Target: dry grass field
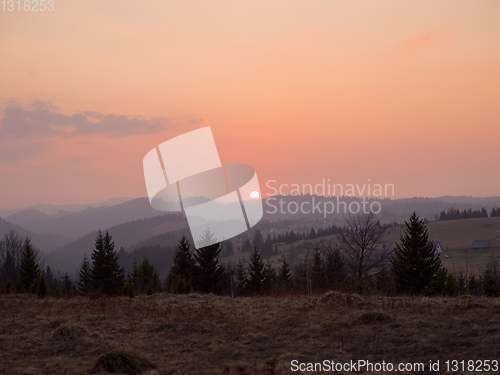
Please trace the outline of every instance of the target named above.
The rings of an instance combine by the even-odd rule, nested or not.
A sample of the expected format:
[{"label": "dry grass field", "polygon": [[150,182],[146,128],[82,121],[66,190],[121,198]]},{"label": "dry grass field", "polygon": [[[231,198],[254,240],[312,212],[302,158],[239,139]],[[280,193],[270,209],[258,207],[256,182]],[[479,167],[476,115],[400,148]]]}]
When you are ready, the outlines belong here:
[{"label": "dry grass field", "polygon": [[[98,365],[94,366],[102,354],[125,352],[144,357],[144,374],[280,374],[301,373],[291,371],[291,360],[305,362],[367,360],[374,362],[413,363],[434,361],[482,359],[500,360],[500,299],[481,297],[427,298],[360,296],[330,292],[322,296],[278,296],[234,299],[210,295],[170,295],[165,293],[149,296],[106,298],[39,299],[29,295],[0,295],[0,374],[86,374],[103,372],[110,357],[103,357]],[[122,368],[122,373],[141,373],[130,366]],[[114,370],[118,371],[128,357],[121,356]],[[440,373],[447,373],[442,365]]]}]

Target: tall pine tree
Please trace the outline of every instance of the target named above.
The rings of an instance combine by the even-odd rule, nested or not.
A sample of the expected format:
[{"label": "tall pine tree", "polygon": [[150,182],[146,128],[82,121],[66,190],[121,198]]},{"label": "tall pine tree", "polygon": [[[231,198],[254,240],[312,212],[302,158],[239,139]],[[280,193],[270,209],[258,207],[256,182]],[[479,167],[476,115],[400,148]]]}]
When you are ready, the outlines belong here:
[{"label": "tall pine tree", "polygon": [[140,264],[138,268],[139,283],[139,292],[142,293],[146,292],[148,295],[152,294],[157,291],[158,282],[159,280],[159,276],[153,265],[149,261],[145,256],[143,260]]},{"label": "tall pine tree", "polygon": [[177,246],[177,249],[174,256],[174,263],[170,270],[167,278],[166,283],[167,290],[172,290],[172,285],[183,283],[181,284],[191,285],[193,276],[194,260],[189,241],[186,238],[184,234]]},{"label": "tall pine tree", "polygon": [[285,256],[283,256],[283,262],[281,267],[279,271],[279,278],[283,283],[288,284],[292,278],[291,271],[287,262]]},{"label": "tall pine tree", "polygon": [[260,293],[264,290],[265,272],[264,274],[265,267],[262,258],[258,249],[255,246],[251,255],[249,267],[248,288],[251,293]]},{"label": "tall pine tree", "polygon": [[80,294],[87,295],[91,291],[92,283],[91,265],[88,259],[85,254],[82,262],[79,269],[77,283],[77,288]]},{"label": "tall pine tree", "polygon": [[99,229],[98,237],[96,237],[94,250],[92,254],[92,281],[93,287],[97,292],[111,295],[115,295],[121,292],[124,282],[124,271],[118,262],[118,256],[114,248],[114,243],[111,236],[107,231],[104,237]]},{"label": "tall pine tree", "polygon": [[396,244],[396,248],[392,256],[391,261],[396,284],[399,291],[412,294],[420,294],[436,274],[441,266],[441,262],[438,255],[433,248],[432,244],[429,240],[428,231],[424,221],[419,218],[414,211],[408,223],[405,220],[405,233],[401,236],[399,244]]},{"label": "tall pine tree", "polygon": [[324,270],[322,256],[319,246],[315,245],[314,249],[312,262],[310,268],[310,275],[312,287],[312,291],[317,292],[323,288],[324,288]]},{"label": "tall pine tree", "polygon": [[241,260],[242,259],[240,259],[235,271],[235,287],[236,295],[239,296],[246,294],[247,286],[248,279],[246,270],[245,269]]},{"label": "tall pine tree", "polygon": [[223,276],[225,271],[223,265],[219,263],[219,257],[222,249],[220,242],[213,243],[214,239],[212,234],[207,230],[199,240],[198,243],[212,243],[211,245],[205,246],[197,249],[194,253],[195,264],[193,268],[193,279],[196,289],[204,293],[212,293],[216,294],[220,293]]},{"label": "tall pine tree", "polygon": [[20,289],[30,292],[31,286],[33,282],[40,274],[39,256],[36,250],[32,246],[29,236],[25,241],[23,245],[23,249],[20,262],[19,268],[20,280]]}]

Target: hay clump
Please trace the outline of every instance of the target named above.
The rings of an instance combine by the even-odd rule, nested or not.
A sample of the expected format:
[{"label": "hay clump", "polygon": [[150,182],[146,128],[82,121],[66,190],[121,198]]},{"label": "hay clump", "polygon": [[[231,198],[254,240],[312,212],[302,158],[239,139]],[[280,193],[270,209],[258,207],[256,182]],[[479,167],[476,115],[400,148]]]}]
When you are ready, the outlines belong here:
[{"label": "hay clump", "polygon": [[360,295],[343,293],[335,291],[328,291],[321,296],[316,303],[321,304],[333,303],[351,306],[355,303],[358,303],[363,301]]},{"label": "hay clump", "polygon": [[147,359],[137,354],[125,351],[111,351],[100,356],[97,360],[89,374],[113,373],[118,374],[135,375],[156,373],[157,366],[155,365]]},{"label": "hay clump", "polygon": [[55,341],[71,341],[86,335],[86,331],[82,328],[74,325],[65,324],[59,326],[53,333],[51,339]]}]

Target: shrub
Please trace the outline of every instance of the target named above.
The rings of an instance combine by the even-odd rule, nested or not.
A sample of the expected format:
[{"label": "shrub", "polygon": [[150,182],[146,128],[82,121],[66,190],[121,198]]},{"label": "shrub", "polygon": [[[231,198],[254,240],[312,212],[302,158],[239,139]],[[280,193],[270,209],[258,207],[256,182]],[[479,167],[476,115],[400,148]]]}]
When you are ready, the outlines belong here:
[{"label": "shrub", "polygon": [[124,295],[130,297],[130,298],[134,298],[134,290],[132,285],[130,281],[128,281],[124,284],[123,291]]},{"label": "shrub", "polygon": [[12,282],[9,280],[3,288],[2,288],[0,292],[3,294],[10,294],[12,290]]},{"label": "shrub", "polygon": [[450,296],[456,294],[455,283],[453,277],[448,272],[446,268],[442,267],[438,270],[436,275],[430,282],[424,290],[424,294],[429,296],[438,295],[443,295]]},{"label": "shrub", "polygon": [[192,287],[191,280],[187,280],[181,277],[176,277],[174,281],[174,282],[171,283],[170,289],[170,293],[179,294],[187,294],[191,292],[192,291]]},{"label": "shrub", "polygon": [[53,333],[52,338],[52,340],[57,341],[70,341],[80,337],[85,334],[85,331],[81,327],[69,325],[65,324],[67,325],[62,325],[57,328]]},{"label": "shrub", "polygon": [[90,372],[90,374],[109,373],[116,373],[132,375],[133,374],[141,374],[151,370],[157,369],[157,366],[152,363],[147,359],[143,357],[133,353],[121,351],[113,351],[101,355],[96,362]]},{"label": "shrub", "polygon": [[37,295],[41,298],[48,296],[48,289],[44,274],[42,273],[34,280],[32,285],[31,288],[31,293]]}]

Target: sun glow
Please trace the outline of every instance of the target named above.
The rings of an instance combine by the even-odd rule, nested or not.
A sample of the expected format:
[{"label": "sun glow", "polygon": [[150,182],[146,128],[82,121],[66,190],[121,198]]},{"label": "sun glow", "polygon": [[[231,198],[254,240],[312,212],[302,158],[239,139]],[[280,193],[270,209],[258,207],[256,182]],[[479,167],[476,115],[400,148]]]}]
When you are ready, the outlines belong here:
[{"label": "sun glow", "polygon": [[250,193],[250,198],[254,199],[258,199],[260,197],[260,193],[257,191],[255,190]]}]

